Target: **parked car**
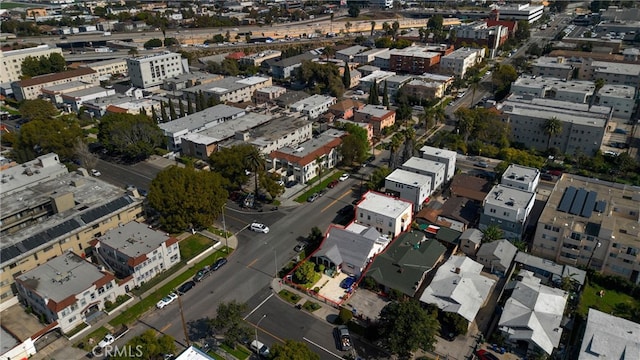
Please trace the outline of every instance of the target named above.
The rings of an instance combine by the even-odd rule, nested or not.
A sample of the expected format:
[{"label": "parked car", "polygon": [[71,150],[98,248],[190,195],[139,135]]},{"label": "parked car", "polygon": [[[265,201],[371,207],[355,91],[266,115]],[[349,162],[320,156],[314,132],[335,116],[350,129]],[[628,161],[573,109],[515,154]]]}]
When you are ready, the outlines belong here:
[{"label": "parked car", "polygon": [[489,164],[483,161],[480,161],[475,164],[475,165],[482,168],[488,168],[489,166]]},{"label": "parked car", "polygon": [[338,180],[334,180],[330,182],[327,186],[329,188],[333,188],[339,184]]},{"label": "parked car", "polygon": [[344,181],[348,179],[350,175],[347,173],[342,174],[339,178],[339,181]]},{"label": "parked car", "polygon": [[168,305],[178,298],[178,296],[174,293],[170,293],[170,294],[164,297],[159,301],[157,302],[156,307],[159,309],[161,309]]},{"label": "parked car", "polygon": [[338,340],[339,345],[339,349],[343,351],[347,351],[351,350],[352,346],[352,343],[349,331],[346,325],[340,325],[335,329]]},{"label": "parked car", "polygon": [[297,185],[297,181],[291,180],[293,181],[290,181],[286,182],[285,186],[286,188],[290,188],[296,185]]},{"label": "parked car", "polygon": [[205,267],[198,271],[194,277],[193,279],[195,282],[199,282],[201,281],[209,275],[211,269],[207,266],[205,266]]},{"label": "parked car", "polygon": [[259,232],[267,234],[269,232],[269,228],[265,225],[264,224],[255,222],[250,225],[250,230],[252,231]]},{"label": "parked car", "polygon": [[480,360],[500,360],[495,355],[484,349],[480,349],[476,351],[476,355],[478,356]]},{"label": "parked car", "polygon": [[266,358],[268,358],[270,354],[270,351],[268,347],[261,342],[257,340],[253,340],[250,344],[250,348],[260,356]]},{"label": "parked car", "polygon": [[294,248],[294,251],[299,252],[300,252],[306,248],[307,244],[303,242],[299,242]]},{"label": "parked car", "polygon": [[548,181],[553,181],[554,179],[553,175],[549,174],[541,174],[540,178],[543,180]]},{"label": "parked car", "polygon": [[178,288],[178,295],[183,295],[194,287],[195,287],[196,283],[193,281],[187,281]]},{"label": "parked car", "polygon": [[306,199],[308,200],[306,201],[310,202],[314,202],[319,196],[319,194],[318,193],[314,193]]},{"label": "parked car", "polygon": [[214,262],[215,263],[211,266],[211,270],[213,271],[216,271],[221,268],[221,267],[227,263],[227,259],[223,257],[224,258],[220,258]]},{"label": "parked car", "polygon": [[98,343],[98,347],[101,349],[107,346],[112,344],[115,340],[114,336],[112,334],[108,334]]},{"label": "parked car", "polygon": [[351,277],[348,277],[343,280],[342,281],[340,285],[342,289],[347,289],[351,288],[356,281],[356,279],[357,278],[349,276]]},{"label": "parked car", "polygon": [[91,169],[91,171],[90,171],[92,176],[97,177],[101,176],[101,172],[95,169]]}]

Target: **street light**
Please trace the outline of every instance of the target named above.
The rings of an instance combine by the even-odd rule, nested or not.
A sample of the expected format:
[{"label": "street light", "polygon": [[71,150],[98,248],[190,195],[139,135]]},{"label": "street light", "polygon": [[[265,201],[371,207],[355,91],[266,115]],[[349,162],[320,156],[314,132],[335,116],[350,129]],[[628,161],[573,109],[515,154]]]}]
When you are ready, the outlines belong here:
[{"label": "street light", "polygon": [[222,215],[223,229],[225,241],[225,252],[229,253],[227,252],[229,251],[228,244],[228,235],[226,229],[226,225],[224,213],[225,205],[227,204],[223,204],[222,209]]},{"label": "street light", "polygon": [[256,345],[257,347],[258,339],[258,330],[260,322],[266,318],[267,316],[267,314],[264,314],[257,323],[255,329],[255,337]]}]

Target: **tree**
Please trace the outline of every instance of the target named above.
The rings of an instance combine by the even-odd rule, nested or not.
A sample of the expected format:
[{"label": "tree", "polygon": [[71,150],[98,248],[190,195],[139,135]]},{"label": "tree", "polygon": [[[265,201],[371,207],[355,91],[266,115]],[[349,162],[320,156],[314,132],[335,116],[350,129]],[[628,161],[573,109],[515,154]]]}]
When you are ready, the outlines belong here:
[{"label": "tree", "polygon": [[345,324],[345,325],[349,323],[353,317],[353,311],[348,309],[344,307],[341,307],[339,312],[338,319],[340,324]]},{"label": "tree", "polygon": [[[492,81],[495,91],[497,97],[499,95],[504,96],[509,92],[510,84],[515,81],[518,77],[517,72],[513,66],[506,64],[501,64],[496,67],[492,74]],[[495,99],[499,100],[498,98]]]},{"label": "tree", "polygon": [[414,154],[415,139],[416,135],[413,127],[408,127],[402,131],[402,135],[404,139],[403,162],[409,160]]},{"label": "tree", "polygon": [[36,99],[32,100],[24,100],[20,106],[19,111],[23,118],[29,120],[44,120],[51,119],[59,114],[59,112],[51,102],[41,99]]},{"label": "tree", "polygon": [[170,336],[165,334],[160,335],[152,329],[148,329],[140,335],[133,338],[122,349],[130,349],[130,352],[126,354],[120,354],[116,352],[110,355],[110,359],[119,360],[129,359],[133,355],[138,358],[145,360],[150,359],[157,359],[162,358],[164,354],[172,354],[176,352],[176,347],[174,339]]},{"label": "tree", "polygon": [[157,38],[154,38],[147,41],[143,44],[143,47],[146,49],[158,48],[163,46],[163,42],[162,40]]},{"label": "tree", "polygon": [[469,324],[468,320],[467,320],[458,314],[454,312],[443,312],[442,317],[442,323],[447,324],[448,328],[452,329],[455,335],[466,335],[468,330]]},{"label": "tree", "polygon": [[375,21],[371,21],[371,27],[370,36],[373,37],[375,29],[376,23]]},{"label": "tree", "polygon": [[211,154],[209,158],[209,162],[212,170],[220,174],[224,180],[224,186],[228,191],[232,191],[238,189],[247,182],[248,177],[244,169],[247,169],[246,160],[249,156],[256,148],[249,144],[243,144],[230,147],[224,147]]},{"label": "tree", "polygon": [[175,106],[172,100],[169,100],[169,114],[170,120],[174,120],[178,118],[176,111]]},{"label": "tree", "polygon": [[399,31],[400,25],[398,21],[394,21],[392,24],[391,31],[392,29],[392,36],[394,40],[397,40],[397,36]]},{"label": "tree", "polygon": [[428,29],[436,31],[440,31],[443,29],[443,25],[444,19],[442,15],[436,15],[428,19],[427,27]]},{"label": "tree", "polygon": [[159,122],[159,118],[158,117],[154,106],[152,105],[151,109],[152,111],[151,118],[155,124]]},{"label": "tree", "polygon": [[170,120],[166,109],[165,102],[163,101],[162,100],[160,104],[161,106],[161,111],[160,109],[162,121],[164,124]]},{"label": "tree", "polygon": [[343,163],[346,165],[350,165],[354,163],[360,163],[365,159],[369,146],[369,141],[367,131],[363,128],[354,124],[347,124],[343,127],[349,133],[343,140],[343,142],[340,148],[340,152],[343,158]]},{"label": "tree", "polygon": [[247,309],[248,307],[246,303],[239,303],[234,300],[228,303],[221,303],[218,305],[215,318],[211,320],[211,326],[216,330],[225,334],[225,344],[235,349],[237,343],[251,336],[251,331],[245,324],[243,318],[243,314]]},{"label": "tree", "polygon": [[17,161],[21,163],[32,160],[38,156],[53,152],[59,155],[62,160],[70,160],[74,158],[74,145],[78,140],[83,138],[83,132],[76,120],[57,118],[52,119],[40,119],[32,120],[22,125],[13,150],[13,156]]},{"label": "tree", "polygon": [[482,238],[482,242],[492,242],[504,238],[504,234],[502,229],[497,225],[495,224],[491,224],[493,225],[489,225],[486,229],[482,231],[483,235]]},{"label": "tree", "polygon": [[93,169],[97,163],[98,160],[96,156],[92,153],[90,151],[87,144],[82,139],[78,138],[75,143],[73,150],[75,155],[75,159],[79,161],[80,165],[87,169]]},{"label": "tree", "polygon": [[351,22],[347,21],[344,25],[346,33],[349,34],[350,32],[351,27],[352,29],[353,24]]},{"label": "tree", "polygon": [[179,114],[181,118],[185,116],[186,115],[184,105],[181,98],[180,100],[179,98],[178,102],[179,106]]},{"label": "tree", "polygon": [[381,167],[375,168],[371,174],[370,179],[367,185],[369,189],[377,191],[382,188],[385,184],[385,180],[388,175],[392,172],[387,166],[383,166]]},{"label": "tree", "polygon": [[120,154],[128,161],[139,161],[147,159],[154,151],[156,147],[164,146],[165,138],[161,130],[153,120],[146,116],[142,115],[138,115],[114,113],[106,115],[102,118],[98,127],[98,139],[109,152]]},{"label": "tree", "polygon": [[475,105],[475,97],[476,91],[480,83],[481,79],[481,77],[477,75],[473,76],[472,76],[469,81],[469,85],[472,89],[472,91],[471,106]]},{"label": "tree", "polygon": [[193,114],[194,112],[193,104],[191,100],[191,97],[187,97],[187,114]]},{"label": "tree", "polygon": [[358,17],[360,13],[360,9],[359,8],[355,6],[350,6],[348,10],[348,13],[350,17],[356,18]]},{"label": "tree", "polygon": [[168,232],[175,233],[190,228],[202,229],[211,225],[220,213],[222,207],[226,201],[228,194],[222,185],[223,181],[218,173],[203,171],[197,171],[192,167],[183,168],[172,166],[160,172],[151,183],[148,197],[149,205],[158,212],[161,227]]},{"label": "tree", "polygon": [[260,152],[256,148],[252,147],[252,151],[249,152],[245,157],[245,168],[253,172],[255,185],[254,193],[257,198],[258,195],[258,189],[259,191],[258,182],[258,175],[259,171],[265,169],[265,161]]},{"label": "tree", "polygon": [[342,81],[345,88],[345,89],[349,89],[351,86],[351,80],[350,69],[348,64],[349,63],[345,64],[343,76]]},{"label": "tree", "polygon": [[563,127],[562,121],[561,121],[556,117],[551,117],[545,121],[542,125],[542,129],[544,133],[548,135],[547,147],[549,151],[551,138],[556,136],[562,133]]},{"label": "tree", "polygon": [[529,21],[525,20],[519,20],[517,23],[517,28],[515,32],[515,37],[518,42],[523,42],[528,40],[530,36],[530,26]]},{"label": "tree", "polygon": [[310,349],[306,343],[300,342],[293,340],[287,339],[284,344],[277,343],[272,346],[271,351],[271,355],[273,360],[320,360],[319,355],[315,353]]},{"label": "tree", "polygon": [[403,144],[403,139],[402,134],[398,133],[397,133],[392,136],[391,141],[389,144],[390,156],[389,161],[389,165],[392,170],[395,170],[396,166],[397,156],[398,156],[397,152],[402,144]]},{"label": "tree", "polygon": [[381,343],[387,350],[403,359],[407,359],[411,357],[412,352],[421,349],[427,351],[433,350],[436,339],[436,335],[439,331],[440,327],[435,314],[429,313],[423,309],[418,301],[411,299],[406,301],[392,302],[386,305],[380,312],[379,325],[379,333],[381,336]]},{"label": "tree", "polygon": [[387,81],[384,82],[383,95],[383,99],[382,104],[387,107],[389,106],[389,98]]},{"label": "tree", "polygon": [[128,55],[130,55],[134,57],[139,55],[139,53],[138,49],[134,48],[130,48],[128,52]]},{"label": "tree", "polygon": [[294,273],[293,278],[294,281],[299,284],[305,284],[314,280],[316,276],[315,267],[314,262],[306,261],[298,267]]}]

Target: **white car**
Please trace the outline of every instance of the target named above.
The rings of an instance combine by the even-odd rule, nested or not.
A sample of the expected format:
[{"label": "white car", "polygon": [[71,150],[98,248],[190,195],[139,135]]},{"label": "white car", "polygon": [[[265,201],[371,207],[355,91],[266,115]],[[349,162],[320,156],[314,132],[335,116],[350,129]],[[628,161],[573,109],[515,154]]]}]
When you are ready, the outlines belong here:
[{"label": "white car", "polygon": [[107,346],[112,344],[115,340],[115,339],[112,334],[108,334],[99,342],[98,347],[101,349]]},{"label": "white car", "polygon": [[91,175],[95,176],[96,177],[102,176],[101,175],[100,171],[99,171],[95,169],[91,169]]},{"label": "white car", "polygon": [[269,231],[269,227],[261,223],[252,223],[250,226],[250,230],[267,234]]},{"label": "white car", "polygon": [[164,297],[159,301],[157,302],[156,307],[159,309],[161,309],[168,305],[178,298],[178,296],[174,293],[170,293],[170,294]]},{"label": "white car", "polygon": [[344,181],[348,179],[350,175],[347,173],[343,173],[345,174],[342,174],[339,178],[340,181]]}]

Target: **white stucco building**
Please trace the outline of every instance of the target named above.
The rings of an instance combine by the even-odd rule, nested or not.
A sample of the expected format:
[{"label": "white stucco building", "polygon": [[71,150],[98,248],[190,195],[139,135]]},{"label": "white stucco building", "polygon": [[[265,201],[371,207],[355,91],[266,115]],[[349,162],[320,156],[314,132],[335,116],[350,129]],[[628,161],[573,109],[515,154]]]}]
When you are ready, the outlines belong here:
[{"label": "white stucco building", "polygon": [[454,151],[427,146],[424,146],[419,150],[422,158],[434,161],[443,163],[446,165],[445,172],[445,182],[449,182],[455,174],[456,162],[456,152]]},{"label": "white stucco building", "polygon": [[163,80],[188,72],[188,59],[182,59],[181,54],[165,51],[165,52],[131,58],[127,58],[127,65],[132,85],[141,88],[147,88],[158,87],[163,84]]},{"label": "white stucco building", "polygon": [[446,164],[444,163],[422,158],[418,157],[412,157],[399,167],[404,170],[431,177],[431,193],[441,188],[445,181],[446,169]]},{"label": "white stucco building", "polygon": [[355,215],[356,213],[355,221],[356,223],[375,228],[380,234],[389,236],[392,239],[410,228],[413,218],[413,205],[411,202],[372,191],[363,194],[362,200],[356,205]]},{"label": "white stucco building", "polygon": [[387,194],[392,194],[413,203],[414,209],[415,211],[419,211],[422,207],[423,204],[431,194],[431,177],[417,173],[400,169],[397,169],[385,178],[385,190]]}]

